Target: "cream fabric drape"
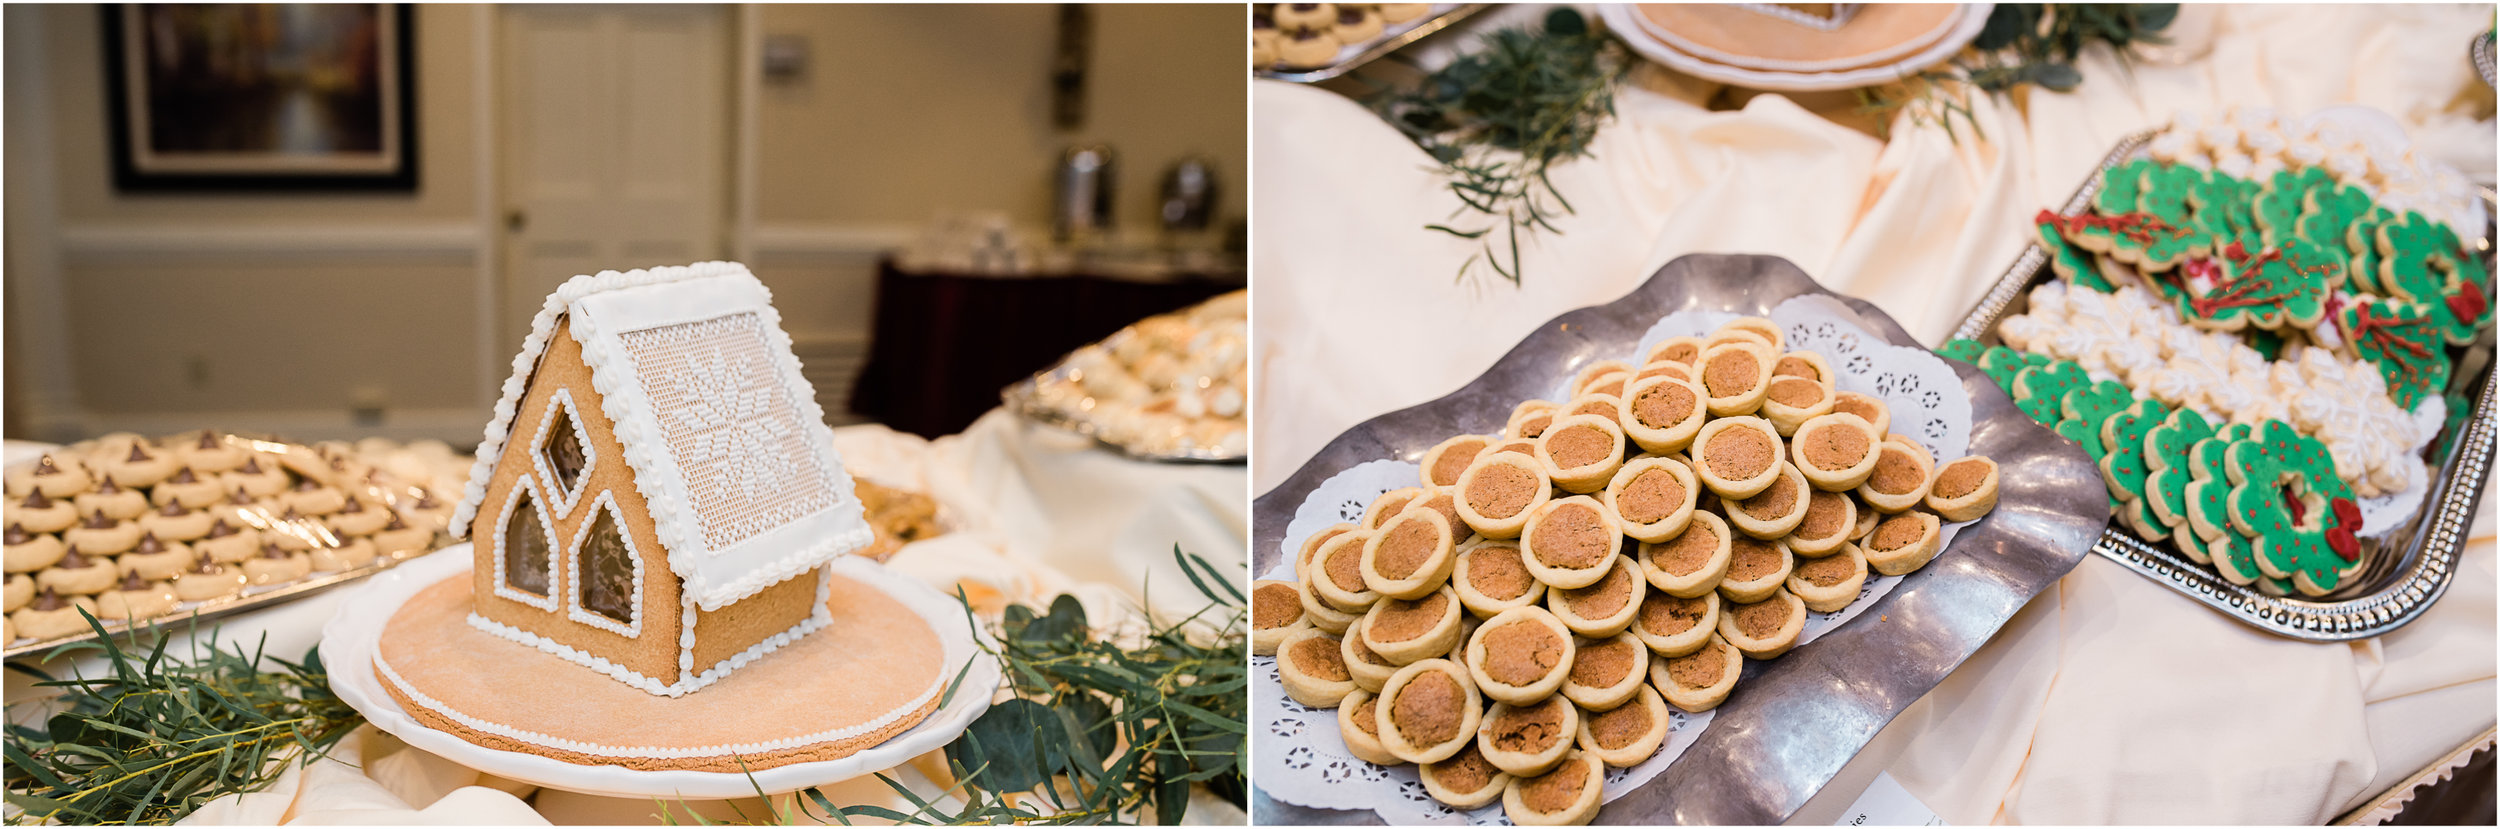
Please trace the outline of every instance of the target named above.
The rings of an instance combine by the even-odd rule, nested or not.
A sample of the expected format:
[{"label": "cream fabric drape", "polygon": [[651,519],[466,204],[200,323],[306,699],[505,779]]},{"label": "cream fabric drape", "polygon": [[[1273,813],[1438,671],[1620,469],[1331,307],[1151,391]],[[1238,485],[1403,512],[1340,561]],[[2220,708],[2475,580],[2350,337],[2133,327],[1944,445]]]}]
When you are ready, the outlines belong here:
[{"label": "cream fabric drape", "polygon": [[[1974,102],[1984,140],[1902,120],[1886,143],[1780,95],[1756,95],[1735,111],[1704,109],[1716,87],[1653,68],[1640,70],[1587,159],[1556,169],[1553,179],[1579,211],[1527,248],[1525,284],[1452,282],[1473,245],[1419,228],[1451,217],[1459,204],[1439,188],[1428,158],[1353,101],[1319,89],[1263,81],[1254,87],[1255,486],[1264,492],[1337,434],[1365,419],[1454,391],[1555,314],[1621,297],[1673,257],[1700,252],[1780,254],[1835,289],[1871,300],[1928,343],[1939,341],[2028,241],[2032,213],[2064,200],[2123,134],[2162,123],[2175,111],[2264,105],[2291,117],[2341,102],[2379,107],[2407,125],[2417,150],[2487,184],[2494,179],[2492,93],[2465,61],[2467,37],[2491,25],[2492,6],[2188,6],[2153,61],[2122,68],[2105,50],[2086,56],[2078,91]],[[2350,645],[2312,645],[2260,634],[2107,561],[2090,557],[1931,693],[1885,729],[1795,820],[1827,823],[1882,770],[1951,822],[2325,822],[2494,723],[2494,543],[2489,498],[2451,591],[2419,622],[2376,640]]]}]

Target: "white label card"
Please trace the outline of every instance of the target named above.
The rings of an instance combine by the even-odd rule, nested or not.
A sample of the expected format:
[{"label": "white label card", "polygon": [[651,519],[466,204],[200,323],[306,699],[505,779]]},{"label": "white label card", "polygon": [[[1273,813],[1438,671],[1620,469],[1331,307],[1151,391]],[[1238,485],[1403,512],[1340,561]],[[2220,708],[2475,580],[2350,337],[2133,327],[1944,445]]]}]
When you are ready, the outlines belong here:
[{"label": "white label card", "polygon": [[1880,773],[1834,825],[1855,826],[1943,826],[1948,824],[1922,803],[1887,773]]}]

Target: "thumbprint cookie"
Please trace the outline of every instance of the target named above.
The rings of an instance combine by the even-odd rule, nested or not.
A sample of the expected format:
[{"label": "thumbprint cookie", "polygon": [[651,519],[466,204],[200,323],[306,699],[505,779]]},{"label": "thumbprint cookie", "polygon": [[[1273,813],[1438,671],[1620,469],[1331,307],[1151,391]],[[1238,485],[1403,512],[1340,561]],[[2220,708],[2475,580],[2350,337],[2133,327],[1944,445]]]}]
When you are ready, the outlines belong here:
[{"label": "thumbprint cookie", "polygon": [[1872,434],[1881,435],[1889,433],[1890,417],[1888,406],[1879,398],[1852,391],[1839,391],[1834,394],[1833,413],[1856,415],[1869,425]]},{"label": "thumbprint cookie", "polygon": [[1587,393],[1590,387],[1598,384],[1607,376],[1614,373],[1624,373],[1628,375],[1634,367],[1621,360],[1598,360],[1580,370],[1575,376],[1570,388],[1574,397]]},{"label": "thumbprint cookie", "polygon": [[1357,525],[1349,523],[1340,523],[1319,530],[1304,539],[1297,554],[1296,561],[1296,573],[1298,574],[1308,569],[1314,554],[1323,544],[1340,534],[1361,529]]},{"label": "thumbprint cookie", "polygon": [[1412,509],[1388,520],[1366,540],[1358,560],[1361,577],[1370,591],[1389,598],[1415,599],[1432,593],[1448,579],[1455,557],[1455,540],[1443,513],[1430,509]]},{"label": "thumbprint cookie", "polygon": [[1718,635],[1747,657],[1760,660],[1773,659],[1795,646],[1801,635],[1806,612],[1804,602],[1781,587],[1763,600],[1755,602],[1732,602],[1724,606],[1719,619]]},{"label": "thumbprint cookie", "polygon": [[1362,642],[1374,653],[1394,664],[1402,665],[1445,656],[1457,641],[1461,629],[1462,607],[1450,589],[1444,585],[1418,599],[1385,598],[1368,610],[1358,632]]},{"label": "thumbprint cookie", "polygon": [[1809,491],[1806,514],[1785,540],[1793,555],[1809,558],[1830,555],[1848,543],[1857,523],[1857,505],[1849,494],[1816,489]]},{"label": "thumbprint cookie", "polygon": [[1715,630],[1721,606],[1720,596],[1716,592],[1690,598],[1653,593],[1645,597],[1629,633],[1637,638],[1654,653],[1663,656],[1681,656],[1699,648]]},{"label": "thumbprint cookie", "polygon": [[1556,416],[1558,421],[1563,418],[1582,415],[1599,417],[1615,423],[1620,430],[1619,411],[1621,407],[1620,394],[1592,393],[1577,397],[1557,410]]},{"label": "thumbprint cookie", "polygon": [[1623,432],[1611,418],[1576,414],[1556,420],[1538,440],[1537,456],[1554,485],[1569,492],[1582,494],[1602,491],[1620,466],[1625,444]]},{"label": "thumbprint cookie", "polygon": [[1996,504],[1999,486],[1998,467],[1992,460],[1983,456],[1969,456],[1946,463],[1939,469],[1925,501],[1927,509],[1936,513],[1945,521],[1956,522],[1975,520],[1993,509]]},{"label": "thumbprint cookie", "polygon": [[1774,321],[1758,316],[1747,316],[1731,320],[1719,326],[1718,331],[1751,333],[1773,349],[1785,349],[1785,333]]},{"label": "thumbprint cookie", "polygon": [[1752,414],[1758,410],[1768,390],[1773,353],[1767,345],[1745,342],[1723,342],[1704,351],[1699,366],[1700,382],[1708,412],[1716,418]]},{"label": "thumbprint cookie", "polygon": [[1651,652],[1641,639],[1628,631],[1608,638],[1577,641],[1574,662],[1560,690],[1560,696],[1589,711],[1610,710],[1630,700],[1646,679],[1646,668]]},{"label": "thumbprint cookie", "polygon": [[1373,692],[1358,689],[1345,696],[1337,708],[1337,718],[1341,734],[1347,748],[1355,757],[1364,761],[1381,765],[1397,765],[1404,762],[1388,752],[1380,739],[1378,729],[1377,698]]},{"label": "thumbprint cookie", "polygon": [[1702,351],[1702,339],[1697,337],[1683,336],[1669,338],[1653,346],[1645,356],[1645,363],[1670,362],[1691,366],[1697,365]]},{"label": "thumbprint cookie", "polygon": [[1553,588],[1548,591],[1548,609],[1568,628],[1579,635],[1597,638],[1611,637],[1628,628],[1649,585],[1627,556],[1611,556],[1608,568],[1597,581],[1580,588]]},{"label": "thumbprint cookie", "polygon": [[1527,400],[1517,405],[1506,422],[1503,436],[1513,438],[1538,438],[1555,417],[1559,407],[1556,402],[1543,400]]},{"label": "thumbprint cookie", "polygon": [[1662,375],[1640,379],[1621,398],[1617,419],[1625,436],[1644,451],[1657,454],[1668,454],[1685,450],[1698,434],[1708,417],[1700,387],[1690,379]]},{"label": "thumbprint cookie", "polygon": [[1711,710],[1724,701],[1742,673],[1742,656],[1738,651],[1714,631],[1690,654],[1654,659],[1651,666],[1651,681],[1669,704],[1689,713],[1699,713]]},{"label": "thumbprint cookie", "polygon": [[1297,583],[1279,580],[1254,580],[1251,596],[1251,649],[1255,655],[1271,655],[1286,636],[1311,626],[1306,620]]},{"label": "thumbprint cookie", "polygon": [[1646,665],[1634,671],[1633,693],[1624,704],[1602,711],[1591,711],[1583,715],[1576,743],[1580,749],[1596,757],[1607,766],[1625,768],[1637,765],[1652,756],[1663,743],[1670,730],[1672,718],[1663,696],[1643,681]]},{"label": "thumbprint cookie", "polygon": [[1472,681],[1485,697],[1498,701],[1522,704],[1538,701],[1555,693],[1565,681],[1577,649],[1570,631],[1544,608],[1528,607],[1506,611],[1480,624],[1467,645],[1465,664]]},{"label": "thumbprint cookie", "polygon": [[1368,617],[1358,617],[1340,636],[1340,656],[1354,685],[1361,690],[1376,694],[1384,687],[1387,681],[1402,665],[1385,659],[1370,649],[1362,635]]},{"label": "thumbprint cookie", "polygon": [[1620,550],[1623,536],[1612,514],[1598,501],[1587,496],[1573,496],[1549,502],[1531,514],[1521,535],[1523,561],[1532,575],[1554,589],[1584,588],[1604,577]]},{"label": "thumbprint cookie", "polygon": [[1475,739],[1484,704],[1465,669],[1445,659],[1427,659],[1406,666],[1393,675],[1379,695],[1377,713],[1379,737],[1388,753],[1406,762],[1427,763],[1447,759]]},{"label": "thumbprint cookie", "polygon": [[1458,488],[1457,507],[1463,521],[1477,534],[1486,538],[1503,539],[1519,537],[1531,519],[1551,498],[1551,483],[1540,460],[1531,455],[1497,451],[1479,457],[1462,476]]},{"label": "thumbprint cookie", "polygon": [[1514,776],[1503,797],[1505,814],[1515,825],[1527,826],[1585,825],[1599,812],[1605,767],[1593,754],[1575,750],[1567,753],[1562,761],[1551,770],[1533,777]]},{"label": "thumbprint cookie", "polygon": [[1792,555],[1782,541],[1751,538],[1740,534],[1731,539],[1731,556],[1728,572],[1718,586],[1719,593],[1733,602],[1760,601],[1782,587],[1793,568]]},{"label": "thumbprint cookie", "polygon": [[1670,538],[1681,532],[1693,516],[1698,484],[1688,464],[1672,458],[1651,456],[1628,462],[1618,470],[1603,492],[1603,502],[1616,518],[1626,536],[1640,542],[1656,542]]},{"label": "thumbprint cookie", "polygon": [[1913,511],[1890,516],[1877,525],[1860,546],[1869,567],[1884,575],[1901,575],[1916,571],[1927,564],[1940,550],[1940,524],[1937,516],[1931,513]]},{"label": "thumbprint cookie", "polygon": [[1559,694],[1537,702],[1521,705],[1496,702],[1483,716],[1476,734],[1478,748],[1496,767],[1515,776],[1533,776],[1553,769],[1574,746],[1579,724],[1579,709],[1568,699]]},{"label": "thumbprint cookie", "polygon": [[1808,493],[1812,491],[1798,469],[1785,461],[1777,462],[1777,474],[1772,484],[1753,496],[1728,502],[1727,520],[1740,532],[1758,538],[1775,539],[1788,536],[1803,519],[1809,505]]},{"label": "thumbprint cookie", "polygon": [[1444,489],[1455,487],[1460,477],[1477,456],[1491,447],[1497,438],[1481,435],[1459,435],[1445,440],[1426,451],[1420,461],[1419,473],[1423,487]]},{"label": "thumbprint cookie", "polygon": [[1428,794],[1438,802],[1458,810],[1471,810],[1489,805],[1500,800],[1512,777],[1486,759],[1476,744],[1470,743],[1447,759],[1417,766],[1418,775]]},{"label": "thumbprint cookie", "polygon": [[1367,508],[1360,526],[1366,530],[1378,530],[1390,520],[1403,512],[1407,505],[1424,494],[1424,490],[1418,487],[1406,487],[1388,491],[1377,497]]},{"label": "thumbprint cookie", "polygon": [[1836,385],[1837,378],[1821,354],[1811,351],[1788,351],[1781,354],[1775,362],[1772,371],[1774,378],[1793,377],[1812,381],[1831,391]]},{"label": "thumbprint cookie", "polygon": [[1921,504],[1929,493],[1933,476],[1933,462],[1925,451],[1912,443],[1888,439],[1877,447],[1877,457],[1874,470],[1856,492],[1863,502],[1877,511],[1889,514],[1903,512]]},{"label": "thumbprint cookie", "polygon": [[1488,618],[1513,608],[1537,605],[1543,598],[1548,586],[1533,577],[1524,564],[1517,543],[1510,540],[1479,540],[1460,548],[1449,583],[1462,604],[1475,616]]},{"label": "thumbprint cookie", "polygon": [[1881,434],[1857,415],[1845,412],[1834,412],[1807,421],[1796,429],[1789,443],[1791,461],[1816,488],[1829,491],[1848,491],[1862,485],[1873,473],[1879,459],[1877,450]]},{"label": "thumbprint cookie", "polygon": [[1784,436],[1793,434],[1804,422],[1831,412],[1833,407],[1833,390],[1827,385],[1801,377],[1775,374],[1768,383],[1759,413],[1770,422]]},{"label": "thumbprint cookie", "polygon": [[1330,607],[1349,614],[1358,614],[1379,600],[1380,595],[1371,589],[1363,575],[1361,562],[1370,540],[1378,535],[1368,530],[1341,534],[1323,545],[1314,555],[1311,570],[1304,576],[1313,593]]},{"label": "thumbprint cookie", "polygon": [[1868,576],[1868,565],[1861,551],[1854,545],[1844,544],[1837,553],[1804,560],[1796,564],[1787,582],[1787,589],[1801,600],[1809,610],[1828,613],[1844,609],[1856,599]]},{"label": "thumbprint cookie", "polygon": [[1280,680],[1288,697],[1299,703],[1312,708],[1329,708],[1337,706],[1345,696],[1357,690],[1342,659],[1340,638],[1313,628],[1290,636],[1277,649],[1277,664]]},{"label": "thumbprint cookie", "polygon": [[1662,542],[1644,543],[1639,547],[1637,559],[1645,578],[1660,591],[1674,596],[1689,597],[1712,594],[1726,574],[1731,560],[1731,534],[1726,522],[1715,513],[1696,510],[1682,532]]},{"label": "thumbprint cookie", "polygon": [[1778,478],[1783,446],[1781,439],[1768,421],[1750,415],[1712,419],[1700,429],[1693,444],[1694,472],[1701,483],[1722,498],[1733,499],[1749,498],[1770,487]]}]

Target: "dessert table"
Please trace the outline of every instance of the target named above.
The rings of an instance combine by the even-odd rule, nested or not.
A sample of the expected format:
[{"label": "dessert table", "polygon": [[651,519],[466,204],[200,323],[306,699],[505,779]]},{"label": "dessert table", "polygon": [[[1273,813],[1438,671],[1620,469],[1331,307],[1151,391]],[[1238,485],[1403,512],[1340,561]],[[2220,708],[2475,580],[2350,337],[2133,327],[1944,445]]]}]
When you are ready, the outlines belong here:
[{"label": "dessert table", "polygon": [[[1256,346],[1254,490],[1270,489],[1334,436],[1369,417],[1433,399],[1463,385],[1552,316],[1618,298],[1666,262],[1690,252],[1767,253],[1790,259],[1831,289],[1870,300],[1932,346],[2029,243],[2034,212],[2063,201],[2123,134],[2164,123],[2174,111],[2262,105],[2292,116],[2343,102],[2377,107],[2405,125],[2420,156],[2440,160],[2487,187],[2494,177],[2493,92],[2466,61],[2466,38],[2490,25],[2489,7],[2185,7],[2160,51],[2125,69],[2101,46],[2078,63],[2086,82],[2070,94],[2031,89],[2021,102],[1975,99],[1973,115],[1986,140],[1901,119],[1882,141],[1859,127],[1850,100],[1726,95],[1716,86],[1645,64],[1634,71],[1588,158],[1554,168],[1552,180],[1577,211],[1523,247],[1524,283],[1451,280],[1475,243],[1421,229],[1460,208],[1416,147],[1357,103],[1331,91],[1276,82],[1254,84]],[[2096,556],[2026,607],[1983,649],[1881,733],[1791,821],[1830,824],[1883,774],[1949,823],[2322,823],[2354,810],[2466,743],[2486,740],[2495,720],[2495,544],[2490,488],[2451,590],[2424,617],[2389,635],[2350,644],[2307,644],[2260,633]]]},{"label": "dessert table", "polygon": [[[932,441],[873,425],[835,429],[835,445],[854,476],[935,497],[947,534],[904,546],[887,565],[950,594],[961,585],[977,607],[993,612],[1003,600],[1045,607],[1060,593],[1076,596],[1097,626],[1120,630],[1143,624],[1142,608],[1169,622],[1196,610],[1204,603],[1171,559],[1175,544],[1232,571],[1246,566],[1247,470],[1242,465],[1160,464],[1131,460],[1072,434],[992,410],[959,434]],[[654,802],[546,790],[482,774],[408,745],[367,725],[342,742],[328,759],[291,770],[270,790],[214,801],[183,822],[206,825],[299,823],[646,824],[659,822]],[[223,620],[212,635],[247,647],[266,638],[266,653],[294,659],[318,642],[322,625],[352,591],[336,590]],[[823,788],[833,803],[910,810],[910,804],[871,776]],[[926,799],[944,793],[945,757],[933,751],[887,773]],[[1193,793],[1190,821],[1238,825],[1240,811],[1199,789]],[[763,815],[764,804],[751,800],[691,803],[711,821]],[[6,687],[12,701],[40,693],[13,671]],[[84,659],[77,669],[95,676],[100,664]],[[56,662],[39,666],[66,675],[73,666]]]}]

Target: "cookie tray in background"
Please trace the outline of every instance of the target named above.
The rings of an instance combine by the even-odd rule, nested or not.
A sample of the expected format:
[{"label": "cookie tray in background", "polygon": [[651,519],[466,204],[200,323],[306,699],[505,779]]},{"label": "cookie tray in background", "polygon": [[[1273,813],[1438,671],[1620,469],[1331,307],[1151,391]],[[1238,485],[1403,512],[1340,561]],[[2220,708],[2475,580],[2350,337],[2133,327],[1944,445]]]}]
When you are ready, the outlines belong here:
[{"label": "cookie tray in background", "polygon": [[[2340,589],[2319,598],[2269,596],[2252,586],[2234,585],[2208,567],[2189,561],[2166,543],[2147,542],[2113,518],[2092,551],[2252,626],[2290,638],[2321,642],[2348,641],[2374,637],[2410,623],[2442,595],[2451,581],[2492,465],[2495,435],[2500,433],[2500,409],[2496,409],[2491,337],[2488,332],[2468,349],[2451,384],[2473,403],[2470,415],[2430,441],[2434,453],[2441,452],[2429,481],[2430,491],[2421,509],[2392,533],[2363,541],[2371,561],[2362,574]],[[2032,242],[1948,337],[1998,345],[1996,329],[2002,318],[2025,311],[2031,287],[2056,278],[2046,249]],[[2101,172],[2143,154],[2156,132],[2148,130],[2123,139],[2059,210],[2070,215],[2085,212],[2100,186]],[[2483,251],[2491,250],[2491,233],[2481,228]]]},{"label": "cookie tray in background", "polygon": [[1488,4],[1433,4],[1431,11],[1408,23],[1392,24],[1384,34],[1358,47],[1349,47],[1340,53],[1338,59],[1326,65],[1304,69],[1283,68],[1281,63],[1276,67],[1255,69],[1253,74],[1258,78],[1299,83],[1314,83],[1341,77],[1383,56],[1445,29],[1486,8]]},{"label": "cookie tray in background", "polygon": [[[182,603],[166,615],[132,623],[119,620],[102,620],[105,636],[124,637],[154,628],[160,634],[189,634],[209,621],[310,596],[388,570],[403,561],[423,556],[446,539],[438,533],[428,550],[378,555],[374,561],[355,569],[313,574],[299,580],[278,584],[246,587],[242,593],[212,600]],[[38,640],[15,640],[5,650],[5,660],[40,659],[54,648],[100,639],[90,628],[90,632]]]}]

